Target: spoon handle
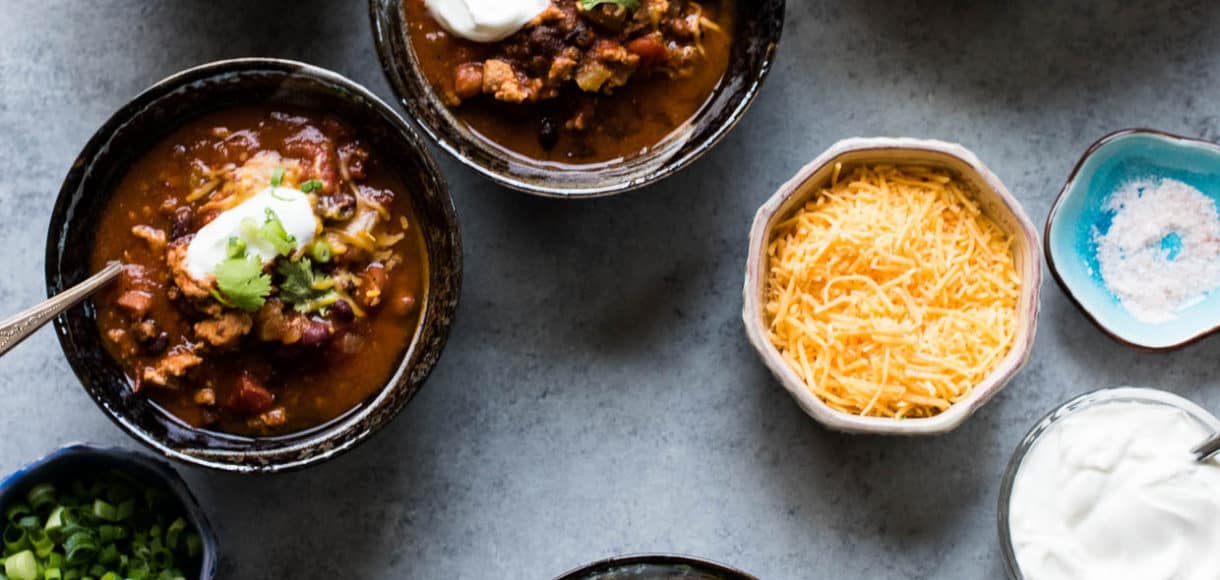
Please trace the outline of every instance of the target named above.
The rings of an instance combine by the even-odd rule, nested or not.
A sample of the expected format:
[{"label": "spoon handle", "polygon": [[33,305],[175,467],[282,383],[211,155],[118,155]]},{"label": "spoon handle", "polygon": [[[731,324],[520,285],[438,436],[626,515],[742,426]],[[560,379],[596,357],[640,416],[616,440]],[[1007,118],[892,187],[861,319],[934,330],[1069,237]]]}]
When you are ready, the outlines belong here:
[{"label": "spoon handle", "polygon": [[1192,451],[1195,453],[1198,461],[1203,462],[1220,452],[1220,433],[1217,433]]},{"label": "spoon handle", "polygon": [[118,262],[110,262],[106,267],[86,280],[35,306],[0,322],[0,355],[2,355],[60,313],[79,302],[117,277],[122,272],[122,264]]}]

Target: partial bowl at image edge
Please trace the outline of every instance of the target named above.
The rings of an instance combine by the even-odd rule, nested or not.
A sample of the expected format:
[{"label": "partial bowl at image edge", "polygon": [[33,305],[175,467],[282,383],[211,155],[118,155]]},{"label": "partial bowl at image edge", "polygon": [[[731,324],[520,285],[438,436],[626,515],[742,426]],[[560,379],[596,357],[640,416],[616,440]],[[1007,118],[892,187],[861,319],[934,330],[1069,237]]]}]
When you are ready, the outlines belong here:
[{"label": "partial bowl at image edge", "polygon": [[369,0],[370,21],[375,45],[383,71],[398,100],[418,126],[440,147],[469,168],[503,186],[533,195],[561,198],[589,198],[609,196],[642,188],[679,172],[717,145],[743,117],[760,91],[770,71],[782,32],[786,0],[742,0],[737,13],[748,16],[748,23],[740,23],[728,70],[709,102],[692,120],[688,120],[678,131],[687,133],[684,138],[671,140],[670,147],[660,146],[640,155],[592,171],[581,169],[560,172],[551,164],[534,163],[505,153],[466,126],[442,102],[416,64],[415,53],[404,31],[406,25],[401,0]]},{"label": "partial bowl at image edge", "polygon": [[427,288],[416,333],[388,383],[374,396],[329,423],[305,431],[272,437],[241,437],[190,427],[140,395],[133,393],[124,371],[103,347],[91,300],[72,308],[54,321],[59,341],[76,376],[101,410],[128,435],[166,457],[197,466],[240,473],[285,471],[319,463],[353,448],[389,423],[419,391],[441,356],[457,309],[462,271],[461,237],[455,209],[443,177],[420,137],[392,109],[365,88],[336,73],[300,62],[266,58],[246,58],[207,63],[167,77],[135,97],[106,121],[85,146],[66,177],[52,213],[46,247],[46,279],[48,295],[55,295],[90,275],[89,253],[97,215],[134,159],[175,128],[200,115],[234,106],[263,103],[322,108],[352,124],[391,165],[412,195],[412,204],[421,224],[428,260]]},{"label": "partial bowl at image edge", "polygon": [[79,475],[83,468],[116,469],[169,491],[178,502],[194,529],[200,536],[203,545],[198,580],[211,580],[216,577],[219,557],[218,541],[210,522],[184,480],[165,462],[130,450],[87,443],[72,443],[59,448],[21,467],[0,480],[0,509],[7,508],[12,495],[20,493],[32,485],[68,475]]},{"label": "partial bowl at image edge", "polygon": [[583,580],[598,579],[599,575],[634,566],[685,567],[696,572],[706,574],[715,574],[722,580],[758,580],[758,578],[740,570],[706,559],[683,555],[663,553],[637,554],[611,557],[596,561],[561,574],[554,580]]},{"label": "partial bowl at image edge", "polygon": [[1174,393],[1157,389],[1127,386],[1100,389],[1077,396],[1054,408],[1035,423],[1017,445],[1007,465],[1001,482],[997,510],[997,522],[999,539],[1008,579],[1023,580],[1011,535],[1009,507],[1017,476],[1026,456],[1036,445],[1042,436],[1060,421],[1083,409],[1099,405],[1118,402],[1131,402],[1163,405],[1176,408],[1186,413],[1202,425],[1220,433],[1220,418],[1192,401]]},{"label": "partial bowl at image edge", "polygon": [[[1037,231],[1019,202],[976,155],[961,145],[935,140],[879,137],[840,140],[799,171],[758,209],[751,229],[743,295],[743,320],[749,340],[766,366],[804,412],[816,421],[833,430],[850,433],[919,436],[947,433],[957,428],[1005,387],[1027,363],[1031,355],[1036,333],[1042,279],[1040,246]],[[972,185],[985,212],[1019,243],[1014,251],[1022,283],[1021,297],[1018,307],[1018,333],[1011,349],[995,368],[966,398],[934,417],[899,420],[855,415],[834,409],[813,393],[785,361],[767,337],[765,316],[766,248],[774,225],[815,192],[818,186],[827,180],[836,163],[852,166],[880,162],[903,162],[947,168]]]}]

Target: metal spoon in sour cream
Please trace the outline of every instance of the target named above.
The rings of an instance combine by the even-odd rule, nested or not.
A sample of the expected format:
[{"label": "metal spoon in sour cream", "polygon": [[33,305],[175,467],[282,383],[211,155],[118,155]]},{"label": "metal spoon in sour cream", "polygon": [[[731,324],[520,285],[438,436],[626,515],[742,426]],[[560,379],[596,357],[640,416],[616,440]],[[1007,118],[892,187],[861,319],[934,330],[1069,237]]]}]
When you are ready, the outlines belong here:
[{"label": "metal spoon in sour cream", "polygon": [[425,0],[425,4],[433,16],[446,30],[460,37],[476,42],[488,43],[500,41],[515,33],[540,14],[550,5],[550,0]]}]

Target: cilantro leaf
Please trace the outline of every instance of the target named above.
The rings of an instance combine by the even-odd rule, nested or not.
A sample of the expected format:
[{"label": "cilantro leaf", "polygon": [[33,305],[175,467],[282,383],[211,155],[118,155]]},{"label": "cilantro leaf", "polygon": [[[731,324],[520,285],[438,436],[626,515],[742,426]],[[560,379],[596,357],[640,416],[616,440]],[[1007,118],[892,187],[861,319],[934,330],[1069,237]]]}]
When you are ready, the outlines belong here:
[{"label": "cilantro leaf", "polygon": [[242,258],[229,258],[216,266],[215,275],[222,304],[239,308],[250,312],[257,311],[264,303],[271,290],[271,277],[263,273],[263,265],[256,256]]},{"label": "cilantro leaf", "polygon": [[640,7],[640,3],[639,0],[579,0],[581,9],[586,11],[591,10],[601,4],[615,4],[628,9],[636,9]]},{"label": "cilantro leaf", "polygon": [[295,250],[295,237],[287,233],[277,214],[272,209],[268,208],[265,210],[266,220],[262,226],[257,230],[257,235],[271,244],[278,254],[282,256],[287,256]]},{"label": "cilantro leaf", "polygon": [[277,272],[283,278],[279,285],[279,295],[286,302],[292,304],[298,312],[307,313],[327,307],[337,301],[338,297],[330,288],[321,290],[314,287],[317,282],[323,278],[312,269],[312,264],[308,258],[304,258],[297,262],[281,261],[277,268]]}]

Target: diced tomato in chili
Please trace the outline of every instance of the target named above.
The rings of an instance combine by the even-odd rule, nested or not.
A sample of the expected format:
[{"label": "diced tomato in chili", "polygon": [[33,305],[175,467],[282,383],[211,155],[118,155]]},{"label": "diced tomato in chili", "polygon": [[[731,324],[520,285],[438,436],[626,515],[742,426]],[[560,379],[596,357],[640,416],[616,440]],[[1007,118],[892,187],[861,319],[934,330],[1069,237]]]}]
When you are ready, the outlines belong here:
[{"label": "diced tomato in chili", "polygon": [[243,413],[252,414],[264,412],[273,406],[275,398],[273,394],[247,373],[242,373],[239,377],[238,387],[228,399],[226,406],[231,409]]}]

